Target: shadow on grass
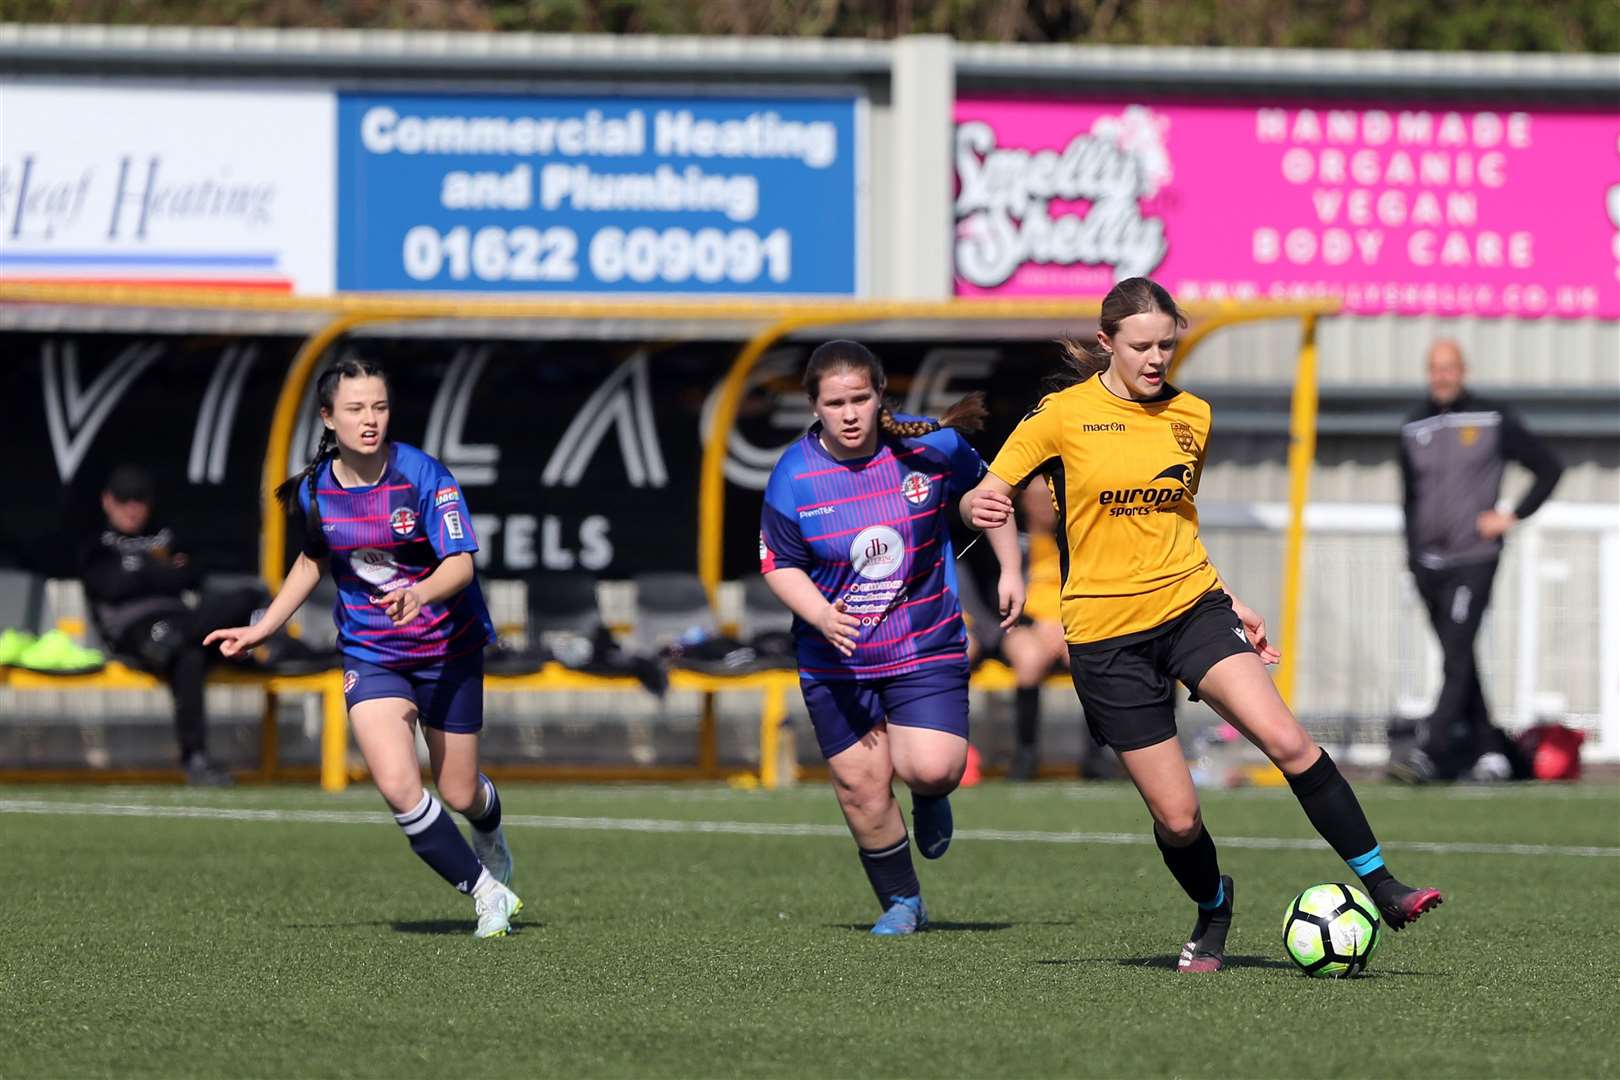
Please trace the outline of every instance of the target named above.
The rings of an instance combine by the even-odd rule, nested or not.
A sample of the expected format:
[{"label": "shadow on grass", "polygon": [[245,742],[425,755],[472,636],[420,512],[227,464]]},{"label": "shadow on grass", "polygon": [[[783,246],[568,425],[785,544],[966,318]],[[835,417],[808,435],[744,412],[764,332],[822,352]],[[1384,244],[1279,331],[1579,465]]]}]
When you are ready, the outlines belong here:
[{"label": "shadow on grass", "polygon": [[[943,932],[994,932],[1013,928],[1016,924],[1003,922],[973,922],[931,921],[922,933]],[[866,933],[870,932],[872,923],[836,923],[824,925],[830,928]]]},{"label": "shadow on grass", "polygon": [[[288,924],[287,929],[304,930],[363,929],[385,927],[398,933],[423,935],[472,936],[473,919],[436,919],[414,921],[398,920],[386,921],[380,920],[339,923],[299,924]],[[515,936],[526,930],[543,928],[543,922],[522,921],[512,927],[511,934]]]},{"label": "shadow on grass", "polygon": [[[1035,964],[1047,966],[1096,965],[1110,964],[1125,967],[1176,970],[1178,957],[1173,955],[1135,957],[1081,957],[1065,959],[1043,959],[1034,961]],[[1254,955],[1228,955],[1225,959],[1227,968],[1293,969],[1294,965],[1290,962]]]},{"label": "shadow on grass", "polygon": [[[379,925],[387,925],[397,932],[407,934],[464,936],[471,937],[473,921],[460,919],[439,919],[437,920],[407,921],[398,920]],[[510,936],[520,936],[524,931],[544,929],[545,924],[537,921],[523,920],[511,925]]]},{"label": "shadow on grass", "polygon": [[396,920],[385,923],[398,933],[429,935],[464,935],[470,933],[469,921],[462,919],[435,919],[414,921]]},{"label": "shadow on grass", "polygon": [[[1056,966],[1112,964],[1119,967],[1176,970],[1178,957],[1170,955],[1132,957],[1081,957],[1065,959],[1044,959],[1033,961],[1037,965]],[[1292,971],[1297,971],[1297,966],[1288,961],[1257,955],[1229,955],[1225,957],[1226,969],[1233,970],[1247,968]],[[1404,978],[1409,977],[1429,978],[1446,977],[1442,973],[1379,969],[1379,967],[1355,977],[1359,979],[1376,979],[1382,977]]]},{"label": "shadow on grass", "polygon": [[[1256,955],[1238,955],[1228,954],[1225,958],[1225,966],[1229,969],[1250,968],[1288,970],[1295,970],[1295,965],[1289,961]],[[1157,955],[1149,957],[1132,957],[1116,958],[1113,962],[1122,967],[1138,967],[1176,970],[1179,956],[1171,955]]]}]

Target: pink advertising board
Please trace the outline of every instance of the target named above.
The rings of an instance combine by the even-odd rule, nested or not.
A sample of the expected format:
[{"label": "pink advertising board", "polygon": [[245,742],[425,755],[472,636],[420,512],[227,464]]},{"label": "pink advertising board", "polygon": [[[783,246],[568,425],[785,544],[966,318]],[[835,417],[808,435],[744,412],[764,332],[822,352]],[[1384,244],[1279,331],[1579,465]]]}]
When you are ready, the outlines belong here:
[{"label": "pink advertising board", "polygon": [[1620,113],[1454,109],[1424,105],[1280,105],[967,98],[955,105],[955,270],[957,295],[1036,296],[1101,293],[1125,276],[1153,276],[1181,299],[1339,297],[1347,311],[1620,318]]}]

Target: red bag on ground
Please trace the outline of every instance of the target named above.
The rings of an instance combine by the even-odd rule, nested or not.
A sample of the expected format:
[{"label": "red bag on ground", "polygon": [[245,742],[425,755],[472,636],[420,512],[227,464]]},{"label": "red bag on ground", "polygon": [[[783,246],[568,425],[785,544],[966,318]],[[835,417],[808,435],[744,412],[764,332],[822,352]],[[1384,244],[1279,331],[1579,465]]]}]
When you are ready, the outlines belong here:
[{"label": "red bag on ground", "polygon": [[1538,780],[1579,780],[1581,773],[1580,749],[1585,739],[1585,734],[1560,724],[1540,724],[1528,729],[1520,735],[1517,741],[1521,750],[1530,761],[1534,778]]}]

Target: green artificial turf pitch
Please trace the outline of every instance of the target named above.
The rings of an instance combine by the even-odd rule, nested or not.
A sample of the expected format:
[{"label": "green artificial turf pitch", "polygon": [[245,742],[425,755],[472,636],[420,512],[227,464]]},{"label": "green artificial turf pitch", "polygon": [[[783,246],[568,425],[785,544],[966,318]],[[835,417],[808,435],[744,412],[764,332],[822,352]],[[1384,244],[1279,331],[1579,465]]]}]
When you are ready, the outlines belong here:
[{"label": "green artificial turf pitch", "polygon": [[1178,977],[1172,966],[1193,914],[1160,863],[1135,792],[1116,784],[988,784],[954,796],[958,839],[943,861],[918,865],[935,928],[911,939],[873,939],[864,932],[877,912],[829,791],[819,784],[775,793],[707,787],[503,786],[504,812],[526,910],[510,939],[473,940],[471,906],[417,862],[371,790],[328,796],[309,789],[0,788],[0,1076],[1002,1076],[1616,1076],[1620,1062],[1620,790],[1611,784],[1419,791],[1365,784],[1359,790],[1397,876],[1446,890],[1446,906],[1381,944],[1368,977],[1342,982],[1307,980],[1284,960],[1279,928],[1285,901],[1310,883],[1350,879],[1284,790],[1209,794],[1205,812],[1238,893],[1225,973]]}]

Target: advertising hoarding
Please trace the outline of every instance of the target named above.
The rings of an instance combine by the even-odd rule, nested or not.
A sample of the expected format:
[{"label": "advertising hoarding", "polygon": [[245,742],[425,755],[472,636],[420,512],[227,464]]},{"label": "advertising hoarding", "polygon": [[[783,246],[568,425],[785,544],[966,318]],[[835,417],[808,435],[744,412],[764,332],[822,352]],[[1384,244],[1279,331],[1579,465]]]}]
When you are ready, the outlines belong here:
[{"label": "advertising hoarding", "polygon": [[491,291],[537,293],[664,293],[856,295],[861,291],[861,108],[859,97],[558,96],[462,94],[341,94],[338,105],[339,219],[337,285],[343,291]]},{"label": "advertising hoarding", "polygon": [[4,82],[0,92],[0,281],[247,288],[312,295],[330,294],[333,284],[333,96],[328,92],[140,85]]},{"label": "advertising hoarding", "polygon": [[1341,299],[1348,311],[1615,318],[1620,310],[1620,114],[1593,111],[1451,109],[1428,104],[1381,105],[1224,104],[970,98],[956,103],[956,294],[1026,296],[1105,292],[1116,280],[1135,275],[1155,277],[1181,299]]}]

